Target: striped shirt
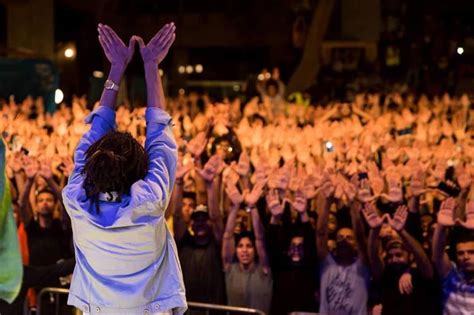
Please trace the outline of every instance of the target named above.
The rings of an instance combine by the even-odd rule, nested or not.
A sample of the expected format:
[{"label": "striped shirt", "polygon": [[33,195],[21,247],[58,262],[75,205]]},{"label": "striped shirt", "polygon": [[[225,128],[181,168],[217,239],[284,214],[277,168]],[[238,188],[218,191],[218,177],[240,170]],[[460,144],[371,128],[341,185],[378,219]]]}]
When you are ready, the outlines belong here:
[{"label": "striped shirt", "polygon": [[459,270],[453,262],[453,267],[442,283],[443,304],[444,306],[443,315],[470,315],[474,314],[474,282],[468,283],[465,278],[463,273]]}]

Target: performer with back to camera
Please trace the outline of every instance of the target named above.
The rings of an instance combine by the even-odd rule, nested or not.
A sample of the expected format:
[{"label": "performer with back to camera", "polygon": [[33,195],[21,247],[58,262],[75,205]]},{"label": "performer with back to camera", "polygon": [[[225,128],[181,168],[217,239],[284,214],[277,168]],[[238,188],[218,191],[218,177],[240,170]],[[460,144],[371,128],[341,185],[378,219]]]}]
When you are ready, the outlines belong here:
[{"label": "performer with back to camera", "polygon": [[[141,37],[131,36],[128,48],[109,26],[98,24],[99,42],[112,66],[100,100],[100,105],[85,119],[92,127],[82,138],[75,152],[75,167],[63,192],[64,202],[72,223],[77,263],[74,272],[68,302],[88,314],[183,314],[187,308],[183,280],[175,243],[165,223],[164,213],[167,207],[174,184],[177,158],[176,143],[172,134],[170,117],[165,111],[165,99],[158,70],[158,66],[166,56],[175,39],[175,23],[168,23],[145,45]],[[115,131],[115,105],[119,85],[124,72],[134,53],[134,45],[138,43],[144,64],[147,92],[147,107],[145,116],[147,125],[145,145],[144,149],[129,133]]]}]

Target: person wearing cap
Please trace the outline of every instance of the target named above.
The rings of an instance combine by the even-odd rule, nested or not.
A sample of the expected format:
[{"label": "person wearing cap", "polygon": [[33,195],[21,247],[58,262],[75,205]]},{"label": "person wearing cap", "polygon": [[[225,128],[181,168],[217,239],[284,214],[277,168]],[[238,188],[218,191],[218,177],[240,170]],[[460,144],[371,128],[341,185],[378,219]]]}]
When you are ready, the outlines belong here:
[{"label": "person wearing cap", "polygon": [[[429,301],[435,294],[433,279],[433,269],[430,261],[420,243],[405,230],[405,225],[408,214],[407,207],[402,205],[396,211],[393,219],[387,214],[382,217],[378,215],[375,207],[371,204],[366,204],[362,211],[370,228],[368,244],[368,254],[372,277],[375,284],[381,286],[380,303],[378,307],[382,309],[382,314],[436,314],[439,309],[435,303]],[[385,220],[397,235],[390,239],[385,246],[383,259],[379,252],[380,229]]]},{"label": "person wearing cap", "polygon": [[[199,205],[195,207],[191,214],[190,228],[186,229],[184,236],[180,239],[176,238],[179,254],[186,290],[186,296],[189,301],[216,304],[225,304],[225,283],[222,263],[221,258],[221,249],[223,230],[223,219],[218,207],[218,194],[219,178],[216,171],[209,176],[205,178],[205,182],[208,196],[208,201],[207,205]],[[177,211],[180,216],[182,212]]]}]

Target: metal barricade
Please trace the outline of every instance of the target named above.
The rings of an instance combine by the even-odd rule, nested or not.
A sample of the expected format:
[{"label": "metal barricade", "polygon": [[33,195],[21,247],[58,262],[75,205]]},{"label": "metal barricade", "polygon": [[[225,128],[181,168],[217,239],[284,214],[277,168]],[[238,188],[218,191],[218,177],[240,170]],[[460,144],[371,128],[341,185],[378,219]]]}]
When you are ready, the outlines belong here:
[{"label": "metal barricade", "polygon": [[[62,315],[60,314],[59,313],[59,296],[62,295],[68,295],[69,293],[69,289],[61,288],[46,287],[41,290],[40,291],[37,295],[37,306],[36,315],[42,315],[42,310],[43,306],[42,304],[43,300],[43,296],[47,294],[53,294],[56,305],[55,308],[55,313],[54,315]],[[81,315],[82,313],[81,311],[77,310],[75,314],[77,315]],[[51,315],[53,314],[43,314],[46,315]]]},{"label": "metal barricade", "polygon": [[231,314],[253,314],[264,315],[266,314],[262,311],[255,309],[239,307],[229,306],[224,305],[210,304],[194,302],[188,302],[188,312],[192,312],[192,310],[200,310],[204,311],[206,315],[211,311],[219,311],[228,315]]},{"label": "metal barricade", "polygon": [[[210,311],[217,311],[220,313],[224,313],[228,315],[233,314],[250,314],[265,315],[265,312],[255,309],[222,305],[193,302],[188,302],[188,313],[192,313],[193,310],[199,310],[205,313],[206,315],[210,313]],[[66,295],[69,293],[69,289],[48,287],[42,289],[37,295],[37,299],[38,303],[37,308],[36,315],[52,315],[50,314],[42,314],[42,304],[44,294],[54,294],[57,302],[59,299],[59,295]],[[55,315],[59,315],[59,307],[56,307],[56,311]],[[77,310],[76,314],[78,315],[82,314],[80,310]]]}]

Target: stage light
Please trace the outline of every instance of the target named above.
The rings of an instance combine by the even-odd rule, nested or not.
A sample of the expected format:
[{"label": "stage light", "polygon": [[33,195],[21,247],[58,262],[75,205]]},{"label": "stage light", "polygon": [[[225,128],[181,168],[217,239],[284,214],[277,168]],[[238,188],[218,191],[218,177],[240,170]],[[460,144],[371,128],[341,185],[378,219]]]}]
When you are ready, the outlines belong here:
[{"label": "stage light", "polygon": [[182,88],[181,89],[180,88],[178,92],[180,95],[184,95],[185,94],[185,90]]},{"label": "stage light", "polygon": [[187,65],[189,66],[186,66],[186,73],[190,74],[193,73],[194,70],[192,66],[191,65]]},{"label": "stage light", "polygon": [[265,75],[265,79],[270,79],[271,77],[271,75],[268,71]]},{"label": "stage light", "polygon": [[74,57],[75,53],[73,49],[72,48],[68,48],[64,51],[64,55],[67,59],[68,57],[69,59]]},{"label": "stage light", "polygon": [[460,55],[461,55],[465,52],[464,51],[463,47],[458,47],[457,49],[457,53]]},{"label": "stage light", "polygon": [[55,92],[55,102],[56,104],[60,104],[63,100],[64,99],[64,95],[62,91],[60,89],[56,89]]},{"label": "stage light", "polygon": [[104,73],[101,71],[93,71],[93,76],[96,78],[102,78],[104,77]]},{"label": "stage light", "polygon": [[240,91],[240,85],[237,84],[233,86],[233,90],[236,92]]},{"label": "stage light", "polygon": [[262,74],[259,74],[257,78],[258,78],[259,81],[263,81],[265,78],[264,74],[260,73]]},{"label": "stage light", "polygon": [[178,72],[181,74],[185,73],[185,66],[179,66],[178,68]]},{"label": "stage light", "polygon": [[203,71],[203,66],[201,64],[197,64],[195,67],[195,72],[198,73],[202,73]]},{"label": "stage light", "polygon": [[162,76],[163,76],[163,70],[161,69],[159,69],[159,75]]}]

